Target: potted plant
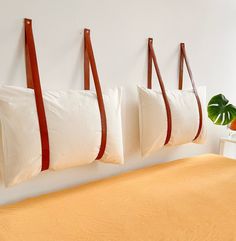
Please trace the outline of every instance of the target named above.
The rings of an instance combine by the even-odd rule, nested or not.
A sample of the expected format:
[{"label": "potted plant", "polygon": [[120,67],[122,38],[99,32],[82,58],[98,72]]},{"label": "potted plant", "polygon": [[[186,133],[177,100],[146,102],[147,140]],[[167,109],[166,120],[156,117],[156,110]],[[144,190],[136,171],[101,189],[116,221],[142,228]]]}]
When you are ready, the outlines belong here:
[{"label": "potted plant", "polygon": [[229,101],[223,94],[219,94],[217,95],[212,97],[208,104],[207,110],[208,112],[208,116],[214,124],[219,125],[227,125],[230,130],[230,134],[234,137],[236,138],[236,108],[233,104],[229,103]]}]

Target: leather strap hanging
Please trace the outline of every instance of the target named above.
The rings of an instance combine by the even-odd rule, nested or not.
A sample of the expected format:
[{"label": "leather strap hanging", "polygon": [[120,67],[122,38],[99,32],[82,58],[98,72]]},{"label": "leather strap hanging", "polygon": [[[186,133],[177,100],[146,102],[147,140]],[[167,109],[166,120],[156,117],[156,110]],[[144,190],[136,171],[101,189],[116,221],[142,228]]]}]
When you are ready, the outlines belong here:
[{"label": "leather strap hanging", "polygon": [[148,71],[147,86],[150,90],[152,87],[152,61],[153,61],[156,72],[161,90],[165,105],[166,109],[167,117],[167,132],[166,139],[164,145],[168,144],[169,141],[171,136],[172,126],[172,121],[170,105],[169,104],[168,99],[163,81],[161,75],[158,65],[155,53],[153,47],[153,40],[154,39],[150,38],[148,40]]},{"label": "leather strap hanging", "polygon": [[198,107],[199,115],[199,126],[196,134],[193,140],[196,140],[199,136],[201,132],[202,128],[203,117],[202,114],[202,108],[201,103],[197,90],[193,77],[191,69],[189,64],[188,59],[186,54],[185,45],[184,43],[180,43],[180,52],[179,71],[179,90],[182,90],[183,86],[183,68],[184,60],[187,68],[187,69],[191,82],[192,87],[195,95]]},{"label": "leather strap hanging", "polygon": [[96,66],[96,64],[92,47],[90,36],[90,30],[88,29],[84,29],[84,89],[86,90],[90,90],[90,72],[89,66],[91,66],[97,97],[97,98],[100,114],[102,131],[101,136],[101,143],[99,152],[96,158],[96,160],[97,160],[101,159],[104,153],[106,148],[107,136],[107,124],[105,108],[100,83]]},{"label": "leather strap hanging", "polygon": [[32,28],[32,20],[30,19],[24,19],[25,33],[25,53],[26,69],[27,83],[27,87],[32,89],[34,90],[36,106],[38,118],[40,133],[41,140],[42,156],[42,166],[41,171],[47,170],[49,167],[50,160],[49,143],[48,131],[44,106],[42,93],[41,89],[39,73],[37,61],[37,57],[36,53],[34,40]]}]

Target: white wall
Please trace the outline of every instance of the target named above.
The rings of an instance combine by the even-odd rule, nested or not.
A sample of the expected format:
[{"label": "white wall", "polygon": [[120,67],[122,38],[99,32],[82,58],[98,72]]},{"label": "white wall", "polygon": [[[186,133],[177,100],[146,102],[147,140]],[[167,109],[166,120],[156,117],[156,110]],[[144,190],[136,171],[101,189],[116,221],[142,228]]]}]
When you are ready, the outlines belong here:
[{"label": "white wall", "polygon": [[[216,127],[209,122],[209,134],[207,143],[201,146],[190,144],[175,148],[167,148],[149,159],[141,160],[138,149],[138,114],[136,85],[146,85],[147,55],[147,38],[150,36],[154,37],[154,44],[158,51],[159,64],[167,87],[172,88],[177,88],[178,45],[180,41],[185,41],[195,79],[199,85],[207,85],[209,97],[222,91],[232,102],[236,103],[236,6],[235,0],[140,0],[50,0],[10,0],[6,1],[0,0],[0,84],[25,86],[24,46],[23,17],[33,18],[33,22],[42,84],[43,88],[83,88],[83,27],[91,27],[93,44],[103,90],[118,86],[124,86],[125,92],[123,104],[123,115],[125,152],[126,162],[124,166],[120,166],[97,163],[86,166],[53,173],[44,173],[33,180],[12,188],[6,189],[0,185],[0,204],[15,201],[30,196],[37,195],[123,172],[164,161],[209,152],[218,152],[218,144],[219,136],[226,134],[225,128]],[[189,85],[189,79],[184,82]]]}]

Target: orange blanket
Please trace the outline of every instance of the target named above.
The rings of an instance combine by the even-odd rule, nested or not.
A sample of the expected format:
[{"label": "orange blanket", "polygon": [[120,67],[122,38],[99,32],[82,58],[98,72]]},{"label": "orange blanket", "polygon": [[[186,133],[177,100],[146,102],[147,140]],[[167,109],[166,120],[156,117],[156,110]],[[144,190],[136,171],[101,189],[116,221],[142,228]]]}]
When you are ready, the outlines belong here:
[{"label": "orange blanket", "polygon": [[15,204],[0,207],[0,241],[230,241],[236,240],[236,161],[215,155],[205,155],[197,157],[184,159],[147,168],[67,190],[34,198]]}]

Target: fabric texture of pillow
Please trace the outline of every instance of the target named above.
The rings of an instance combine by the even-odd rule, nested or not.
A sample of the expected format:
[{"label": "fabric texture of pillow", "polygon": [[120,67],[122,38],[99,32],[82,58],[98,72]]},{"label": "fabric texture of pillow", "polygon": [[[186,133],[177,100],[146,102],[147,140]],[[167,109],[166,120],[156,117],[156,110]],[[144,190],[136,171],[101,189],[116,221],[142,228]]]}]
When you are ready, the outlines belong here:
[{"label": "fabric texture of pillow", "polygon": [[[79,91],[75,90],[61,91],[48,91],[43,91],[43,96],[47,120],[50,146],[50,170],[56,170],[74,167],[91,163],[95,160],[100,148],[101,138],[101,123],[97,100],[96,93],[92,91]],[[13,185],[29,179],[37,175],[41,172],[41,167],[42,163],[41,156],[41,142],[34,93],[32,89],[17,87],[5,86],[0,88],[0,117],[2,132],[2,147],[3,156],[1,162],[4,181],[6,186]],[[123,155],[123,148],[121,118],[121,89],[109,90],[107,94],[103,94],[104,101],[107,119],[107,143],[105,153],[100,161],[108,163],[114,163],[121,164],[124,162]]]},{"label": "fabric texture of pillow", "polygon": [[[192,90],[166,90],[168,100],[170,105],[172,121],[172,130],[170,139],[167,145],[174,146],[184,144],[191,142],[197,143],[199,144],[204,142],[206,138],[206,126],[205,122],[206,116],[206,88],[204,87],[197,88],[202,107],[203,117],[203,125],[200,134],[197,139],[193,140],[197,132],[199,125],[199,113],[196,98]],[[140,144],[142,156],[146,157],[160,150],[164,145],[167,133],[167,118],[166,109],[163,98],[162,93],[154,90],[143,87],[138,87],[139,99]]]}]

